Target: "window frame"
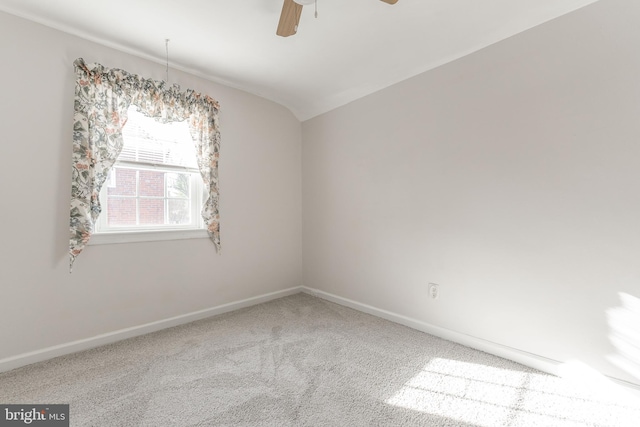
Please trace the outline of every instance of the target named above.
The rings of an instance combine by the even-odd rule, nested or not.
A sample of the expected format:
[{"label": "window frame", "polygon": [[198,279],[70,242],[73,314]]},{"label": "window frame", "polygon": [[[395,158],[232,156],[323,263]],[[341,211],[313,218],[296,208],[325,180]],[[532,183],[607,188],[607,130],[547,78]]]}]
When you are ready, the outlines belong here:
[{"label": "window frame", "polygon": [[[92,245],[174,240],[201,238],[210,238],[203,219],[201,215],[201,211],[206,198],[204,184],[199,169],[195,167],[178,166],[131,160],[117,160],[110,170],[125,169],[140,171],[144,170],[173,173],[190,173],[190,181],[191,223],[178,225],[172,224],[123,226],[108,226],[108,189],[113,182],[110,174],[101,189],[100,196],[102,211],[94,225],[94,232],[88,245]],[[137,171],[136,176],[136,191],[134,196],[122,196],[136,199],[136,214],[139,215],[139,199],[152,198],[139,195],[139,176]],[[163,198],[166,212],[168,199],[165,175],[164,194]]]}]

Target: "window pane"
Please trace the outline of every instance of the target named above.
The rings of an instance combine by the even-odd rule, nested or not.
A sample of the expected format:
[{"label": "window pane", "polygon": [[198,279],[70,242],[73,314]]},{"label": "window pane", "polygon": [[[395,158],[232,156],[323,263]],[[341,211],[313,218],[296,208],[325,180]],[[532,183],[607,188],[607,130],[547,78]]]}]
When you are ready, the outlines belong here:
[{"label": "window pane", "polygon": [[108,197],[107,205],[108,205],[107,213],[108,223],[109,226],[127,226],[136,225],[136,198]]},{"label": "window pane", "polygon": [[140,225],[152,225],[165,224],[164,215],[164,199],[150,199],[141,198],[139,201],[139,215]]},{"label": "window pane", "polygon": [[139,112],[134,105],[129,107],[127,124],[122,129],[124,144],[118,160],[123,161],[136,161],[157,164],[164,164],[197,168],[195,148],[187,121],[162,123]]},{"label": "window pane", "polygon": [[169,199],[168,204],[169,224],[179,225],[180,224],[188,224],[191,222],[190,209],[190,204],[188,200],[180,199]]},{"label": "window pane", "polygon": [[186,173],[166,173],[167,185],[167,197],[178,198],[190,198],[190,174]]},{"label": "window pane", "polygon": [[139,195],[142,197],[164,197],[164,172],[151,170],[139,170]]},{"label": "window pane", "polygon": [[[113,168],[110,173],[110,177],[105,184],[107,187],[109,196],[136,196],[136,172],[135,170],[119,168]],[[111,184],[115,181],[115,186],[108,186]]]}]

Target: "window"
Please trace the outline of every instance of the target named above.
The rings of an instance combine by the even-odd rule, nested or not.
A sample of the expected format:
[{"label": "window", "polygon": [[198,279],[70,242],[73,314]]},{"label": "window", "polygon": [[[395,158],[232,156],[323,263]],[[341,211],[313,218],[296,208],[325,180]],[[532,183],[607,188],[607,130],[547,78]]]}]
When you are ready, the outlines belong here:
[{"label": "window", "polygon": [[[198,169],[194,145],[186,121],[180,122],[161,123],[140,113],[134,105],[128,109],[128,120],[122,131],[124,144],[122,150],[101,191],[102,212],[96,224],[96,237],[107,234],[129,234],[115,241],[131,241],[131,234],[136,233],[139,237],[133,240],[155,240],[168,238],[157,235],[149,239],[150,232],[184,232],[173,235],[175,239],[189,237],[188,230],[204,230],[204,224],[200,213],[205,194],[202,179]],[[206,232],[196,233],[196,237],[206,237]],[[108,243],[99,237],[95,243]]]},{"label": "window", "polygon": [[[120,69],[110,69],[99,64],[87,64],[81,57],[73,61],[76,76],[74,106],[71,192],[69,224],[69,265],[71,273],[75,261],[88,243],[98,227],[102,233],[94,237],[118,237],[101,243],[112,243],[141,240],[161,240],[194,237],[190,232],[209,237],[220,254],[220,231],[218,175],[218,163],[220,150],[219,103],[209,96],[189,89],[182,92],[177,84],[167,88],[166,82],[147,79]],[[188,120],[189,133],[193,138],[190,145],[168,137],[170,127],[163,126],[160,132],[150,131],[157,126],[149,120],[142,128],[149,136],[138,140],[129,137],[130,144],[123,158],[119,158],[121,147],[113,144],[122,142],[122,131],[127,122],[129,107],[137,104],[144,114],[174,122]],[[132,187],[126,194],[118,194],[118,173],[121,169],[135,169]],[[110,195],[112,205],[127,204],[132,210],[131,219],[108,220]],[[206,190],[205,203],[199,198],[197,187],[199,182],[194,176],[192,157],[197,157],[197,165]],[[147,177],[152,181],[156,179],[147,172],[161,172],[162,194],[158,188],[153,192],[145,188]],[[202,205],[201,214],[204,224],[201,229],[194,214],[198,205]],[[102,208],[99,203],[105,194],[107,219],[100,220]],[[156,214],[147,217],[145,209],[148,204],[155,204]],[[117,159],[119,163],[114,177],[108,177]],[[196,156],[187,155],[187,148],[195,145]],[[181,174],[188,175],[188,191],[183,191],[187,186]],[[136,122],[136,111],[131,110],[132,124]],[[133,158],[126,159],[128,150]],[[130,124],[129,130],[137,128]],[[112,208],[112,219],[116,214]],[[135,235],[146,235],[142,239]],[[117,236],[128,236],[122,240]]]}]

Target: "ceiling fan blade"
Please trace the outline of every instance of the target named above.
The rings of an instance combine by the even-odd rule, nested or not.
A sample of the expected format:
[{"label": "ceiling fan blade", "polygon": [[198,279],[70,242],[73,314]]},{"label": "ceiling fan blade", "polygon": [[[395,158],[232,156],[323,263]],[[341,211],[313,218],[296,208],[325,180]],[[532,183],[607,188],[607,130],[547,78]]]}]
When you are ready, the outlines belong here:
[{"label": "ceiling fan blade", "polygon": [[382,1],[389,4],[396,4],[398,0],[380,0]]},{"label": "ceiling fan blade", "polygon": [[303,6],[294,2],[293,0],[284,0],[283,7],[277,29],[276,34],[283,37],[287,37],[296,34]]}]

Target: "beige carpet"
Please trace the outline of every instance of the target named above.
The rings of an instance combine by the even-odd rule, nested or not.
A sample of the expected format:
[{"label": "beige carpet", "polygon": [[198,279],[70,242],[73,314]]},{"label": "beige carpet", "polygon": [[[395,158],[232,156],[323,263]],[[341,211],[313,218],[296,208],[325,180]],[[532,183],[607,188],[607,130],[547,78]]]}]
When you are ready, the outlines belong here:
[{"label": "beige carpet", "polygon": [[621,398],[608,392],[592,391],[535,370],[304,294],[292,296],[174,328],[0,374],[0,403],[70,403],[71,426],[473,426],[639,426],[640,422],[640,404],[633,398]]}]

